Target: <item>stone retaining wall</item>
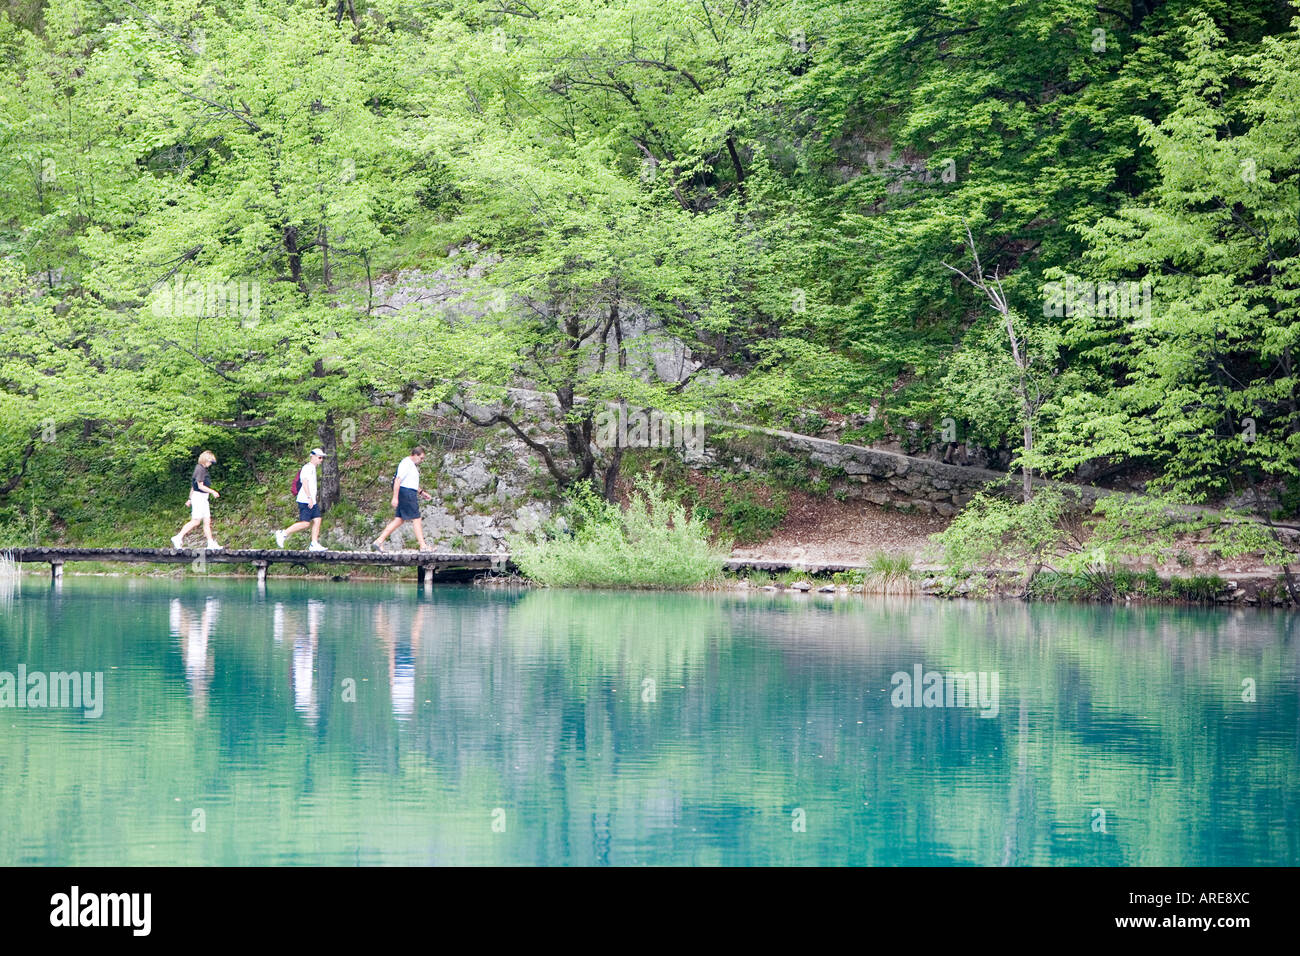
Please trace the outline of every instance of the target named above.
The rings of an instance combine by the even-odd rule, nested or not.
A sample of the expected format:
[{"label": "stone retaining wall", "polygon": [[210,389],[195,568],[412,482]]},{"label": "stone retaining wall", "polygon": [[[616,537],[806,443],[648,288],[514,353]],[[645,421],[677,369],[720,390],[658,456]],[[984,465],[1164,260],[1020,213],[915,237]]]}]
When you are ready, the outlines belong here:
[{"label": "stone retaining wall", "polygon": [[[850,484],[849,497],[859,497],[877,504],[909,508],[922,513],[936,513],[943,516],[954,516],[977,491],[992,483],[1010,495],[1021,498],[1023,481],[1020,475],[930,460],[773,429],[743,429],[771,437],[784,448],[822,466],[843,471]],[[1100,496],[1112,493],[1104,489],[1035,479],[1034,487],[1057,487],[1077,493],[1084,503],[1092,504]]]}]

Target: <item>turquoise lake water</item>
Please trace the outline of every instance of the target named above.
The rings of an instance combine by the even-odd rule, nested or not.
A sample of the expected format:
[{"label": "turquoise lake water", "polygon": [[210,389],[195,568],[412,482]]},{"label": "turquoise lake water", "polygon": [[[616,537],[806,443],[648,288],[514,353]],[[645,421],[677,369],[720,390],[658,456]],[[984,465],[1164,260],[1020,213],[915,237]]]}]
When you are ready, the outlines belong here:
[{"label": "turquoise lake water", "polygon": [[[41,577],[0,592],[0,864],[443,864],[1298,865],[1300,855],[1300,615],[1281,612],[976,603],[818,596],[508,591],[272,579],[263,595],[251,580],[68,577],[58,593]],[[31,686],[32,674],[85,673],[102,715],[70,707],[16,706],[20,665]]]}]

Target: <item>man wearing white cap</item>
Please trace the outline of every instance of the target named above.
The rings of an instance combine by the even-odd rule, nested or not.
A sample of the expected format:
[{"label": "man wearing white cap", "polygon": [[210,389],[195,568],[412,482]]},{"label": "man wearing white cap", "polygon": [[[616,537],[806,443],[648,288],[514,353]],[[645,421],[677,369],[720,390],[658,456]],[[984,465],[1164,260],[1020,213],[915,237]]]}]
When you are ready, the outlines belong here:
[{"label": "man wearing white cap", "polygon": [[314,448],[307,463],[302,466],[296,479],[291,487],[291,491],[296,491],[296,501],[300,520],[283,530],[279,530],[274,533],[278,548],[284,549],[287,536],[299,531],[311,527],[311,541],[308,551],[322,551],[329,550],[318,543],[321,523],[321,509],[317,496],[317,466],[327,457],[321,448]]}]

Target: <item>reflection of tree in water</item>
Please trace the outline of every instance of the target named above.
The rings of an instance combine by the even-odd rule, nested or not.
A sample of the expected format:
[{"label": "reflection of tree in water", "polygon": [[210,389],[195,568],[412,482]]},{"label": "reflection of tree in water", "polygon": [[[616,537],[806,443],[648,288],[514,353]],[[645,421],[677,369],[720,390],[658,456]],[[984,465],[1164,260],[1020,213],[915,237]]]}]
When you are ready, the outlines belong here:
[{"label": "reflection of tree in water", "polygon": [[[1233,831],[1258,859],[1276,859],[1270,823],[1283,797],[1272,768],[1295,767],[1293,740],[1285,748],[1260,732],[1297,704],[1292,693],[1284,704],[1275,696],[1270,707],[1245,706],[1240,698],[1240,677],[1250,674],[1296,673],[1295,648],[1284,638],[1289,625],[1281,616],[1213,610],[999,605],[951,606],[951,623],[930,640],[926,660],[952,661],[952,669],[979,669],[971,661],[989,659],[1002,674],[1004,700],[1018,699],[1030,718],[1027,724],[1017,712],[1016,733],[1004,750],[1016,763],[989,768],[1013,781],[1003,806],[989,805],[990,816],[1017,822],[1015,834],[1005,833],[1002,857],[1015,863],[1070,862],[1134,865],[1210,859],[1199,846],[1204,834]],[[969,806],[980,793],[944,794],[935,803]],[[1108,832],[1092,831],[1092,810],[1105,809]],[[1256,800],[1216,800],[1223,792],[1258,795]],[[979,635],[977,649],[964,634]],[[969,752],[961,745],[950,754]]]},{"label": "reflection of tree in water", "polygon": [[1021,862],[1018,857],[1021,833],[1025,822],[1034,816],[1034,793],[1029,772],[1028,733],[1028,709],[1023,699],[1017,702],[1016,766],[1005,828],[1004,849],[1001,866],[1015,866]]},{"label": "reflection of tree in water", "polygon": [[[887,606],[655,595],[531,592],[510,611],[503,635],[496,620],[447,622],[421,663],[433,707],[415,723],[411,745],[457,775],[490,767],[518,800],[549,790],[569,828],[564,844],[580,857],[583,842],[597,860],[614,847],[683,825],[732,828],[737,839],[754,838],[753,816],[810,793],[840,794],[821,814],[839,820],[828,836],[827,859],[852,859],[851,831],[872,845],[898,848],[879,862],[916,862],[920,854],[966,862],[1041,862],[1050,850],[1102,862],[1124,849],[1113,840],[1087,843],[1090,808],[1123,801],[1161,770],[1143,763],[1165,748],[1192,746],[1186,730],[1205,709],[1211,671],[1238,653],[1261,653],[1259,634],[1224,617],[1193,618],[1186,658],[1173,658],[1165,642],[1168,610],[1138,615],[1135,634],[1097,610],[929,602]],[[899,710],[888,705],[889,674],[917,662],[942,671],[999,670],[1005,711],[991,721],[970,710]],[[1175,702],[1159,694],[1135,694],[1133,668],[1187,672],[1201,690]],[[1152,832],[1186,809],[1173,795],[1148,818]],[[1110,748],[1117,733],[1129,737],[1132,758],[1116,762]],[[655,677],[657,700],[649,705],[639,695],[644,677]],[[1187,850],[1167,839],[1156,855],[1178,860]],[[1071,831],[1077,846],[1052,846],[1053,830]],[[1105,727],[1095,734],[1089,724],[1103,711]]]},{"label": "reflection of tree in water", "polygon": [[[1286,619],[1226,613],[997,604],[536,591],[507,598],[463,590],[438,590],[426,599],[349,600],[324,611],[276,609],[276,636],[295,650],[278,658],[294,690],[290,714],[305,715],[320,735],[304,739],[301,773],[318,790],[327,765],[311,753],[330,750],[360,773],[377,770],[400,793],[434,794],[475,819],[500,805],[511,813],[511,859],[633,863],[632,847],[667,855],[689,845],[695,862],[784,861],[907,863],[945,861],[988,864],[1185,862],[1196,859],[1198,832],[1230,833],[1261,860],[1295,859],[1294,837],[1277,838],[1274,822],[1296,805],[1284,788],[1296,775],[1296,694],[1276,677],[1296,670]],[[996,670],[1001,674],[1001,714],[986,720],[973,709],[902,709],[889,704],[890,674],[916,664],[945,673]],[[1255,674],[1269,706],[1248,711],[1234,702],[1240,673]],[[358,702],[342,703],[326,669],[358,678]],[[790,808],[807,809],[810,828],[791,845]],[[1093,834],[1089,827],[1093,807],[1106,807],[1110,834]],[[1216,811],[1209,793],[1255,793]],[[437,839],[443,853],[461,845],[450,828]],[[248,667],[235,655],[217,667]]]}]

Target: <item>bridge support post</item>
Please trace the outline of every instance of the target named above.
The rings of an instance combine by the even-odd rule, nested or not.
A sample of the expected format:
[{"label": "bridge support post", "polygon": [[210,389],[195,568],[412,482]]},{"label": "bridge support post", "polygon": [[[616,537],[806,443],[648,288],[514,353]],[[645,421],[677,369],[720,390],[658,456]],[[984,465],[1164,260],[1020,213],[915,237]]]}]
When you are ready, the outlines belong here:
[{"label": "bridge support post", "polygon": [[422,590],[431,579],[430,568],[426,565],[417,565],[417,587]]},{"label": "bridge support post", "polygon": [[257,579],[259,589],[263,589],[266,583],[267,569],[269,565],[269,561],[253,561],[254,566],[257,570]]},{"label": "bridge support post", "polygon": [[51,561],[52,582],[56,587],[61,586],[63,578],[63,561]]}]

